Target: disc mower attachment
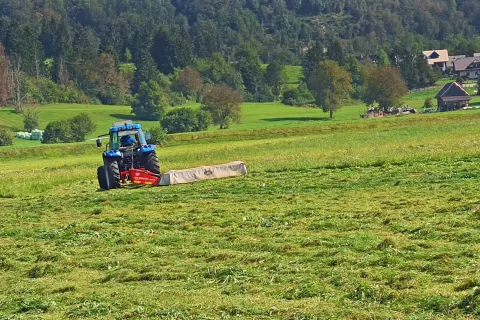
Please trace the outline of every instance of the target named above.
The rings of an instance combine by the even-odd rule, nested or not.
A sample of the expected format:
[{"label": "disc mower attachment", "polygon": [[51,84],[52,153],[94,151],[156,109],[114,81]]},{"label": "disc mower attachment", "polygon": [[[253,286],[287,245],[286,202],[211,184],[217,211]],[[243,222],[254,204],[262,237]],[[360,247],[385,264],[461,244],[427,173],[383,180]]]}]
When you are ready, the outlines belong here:
[{"label": "disc mower attachment", "polygon": [[195,168],[180,170],[171,170],[161,175],[160,185],[164,186],[169,185],[182,184],[211,179],[216,179],[239,176],[246,175],[247,171],[246,164],[241,161],[237,161],[229,163],[211,166],[204,166]]},{"label": "disc mower attachment", "polygon": [[135,184],[151,185],[156,186],[164,186],[190,183],[198,181],[231,177],[246,175],[247,171],[246,164],[241,161],[236,161],[230,163],[211,166],[204,166],[195,168],[180,170],[172,170],[162,174],[156,174],[145,169],[131,169],[121,173],[121,179],[124,184],[130,181]]}]

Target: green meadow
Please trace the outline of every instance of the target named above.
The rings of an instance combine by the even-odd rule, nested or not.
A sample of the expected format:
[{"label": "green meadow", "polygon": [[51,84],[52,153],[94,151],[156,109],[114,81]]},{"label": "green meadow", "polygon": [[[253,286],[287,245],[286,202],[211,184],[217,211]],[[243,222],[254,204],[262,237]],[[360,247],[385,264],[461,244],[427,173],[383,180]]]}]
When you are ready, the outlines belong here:
[{"label": "green meadow", "polygon": [[[330,120],[327,113],[323,113],[321,109],[294,107],[284,105],[279,102],[263,103],[243,103],[242,108],[242,121],[230,125],[230,131],[239,131],[290,127],[328,125],[355,122],[365,122],[359,116],[365,112],[366,107],[362,102],[352,101],[349,105],[344,107],[337,112],[334,119]],[[107,132],[112,123],[130,120],[141,123],[147,130],[159,123],[155,121],[139,121],[135,119],[135,115],[131,113],[131,107],[126,106],[56,104],[38,107],[40,122],[40,129],[44,129],[47,124],[51,121],[65,119],[76,115],[81,112],[89,114],[96,124],[96,131],[89,136],[90,139]],[[23,131],[23,116],[14,113],[13,108],[0,108],[0,126],[4,126],[13,131]],[[409,94],[404,99],[404,104],[420,110],[426,98],[433,98],[439,90],[435,88]],[[40,145],[40,142],[15,139],[14,145],[18,147]],[[301,72],[301,67],[290,66],[287,71],[291,74]],[[480,96],[473,96],[471,105],[475,106],[480,105]],[[208,131],[213,132],[219,131],[218,127],[212,126]],[[391,119],[374,119],[370,121],[391,121]],[[199,104],[192,103],[187,106],[198,108]],[[474,88],[467,88],[470,94],[473,94]]]},{"label": "green meadow", "polygon": [[[165,187],[142,187],[127,185],[120,189],[105,192],[98,189],[95,169],[102,164],[101,151],[91,143],[40,146],[37,142],[15,140],[15,147],[0,148],[0,319],[379,319],[475,319],[480,317],[480,202],[478,198],[480,147],[480,111],[473,110],[372,119],[359,119],[366,107],[358,102],[342,108],[331,121],[320,109],[287,107],[277,103],[255,104],[244,104],[242,121],[226,130],[211,129],[207,132],[173,135],[158,151],[163,171],[242,160],[247,163],[249,174],[244,177]],[[132,119],[129,107],[54,105],[40,108],[41,127],[51,120],[67,118],[79,112],[90,113],[97,123],[97,135],[106,131],[111,122]],[[22,127],[22,118],[8,109],[0,109],[0,124],[15,130]],[[405,104],[420,108],[425,98],[436,94],[435,89],[406,96]],[[148,129],[155,122],[142,122]],[[480,103],[475,96],[472,105]]]}]

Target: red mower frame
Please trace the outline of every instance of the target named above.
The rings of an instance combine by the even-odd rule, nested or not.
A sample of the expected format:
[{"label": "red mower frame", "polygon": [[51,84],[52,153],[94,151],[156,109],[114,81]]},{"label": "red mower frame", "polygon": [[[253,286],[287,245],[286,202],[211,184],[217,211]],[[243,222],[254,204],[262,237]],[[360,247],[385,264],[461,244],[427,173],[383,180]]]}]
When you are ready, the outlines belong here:
[{"label": "red mower frame", "polygon": [[124,185],[129,181],[135,184],[152,185],[156,186],[160,185],[162,174],[156,174],[147,170],[143,168],[135,169],[133,168],[126,171],[121,172],[121,180]]}]

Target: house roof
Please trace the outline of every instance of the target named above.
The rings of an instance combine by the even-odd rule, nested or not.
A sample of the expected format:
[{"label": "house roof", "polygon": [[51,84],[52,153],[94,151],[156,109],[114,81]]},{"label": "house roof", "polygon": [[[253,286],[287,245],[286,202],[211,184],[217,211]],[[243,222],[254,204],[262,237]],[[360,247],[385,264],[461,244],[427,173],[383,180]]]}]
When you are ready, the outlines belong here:
[{"label": "house roof", "polygon": [[449,60],[452,61],[462,58],[466,58],[466,55],[455,55],[453,56],[449,56]]},{"label": "house roof", "polygon": [[453,63],[455,71],[460,71],[467,70],[467,69],[471,64],[475,62],[480,63],[480,57],[465,57],[467,58],[463,58],[455,60]]},{"label": "house roof", "polygon": [[453,62],[457,60],[462,58],[466,58],[466,55],[456,55],[454,56],[449,56],[449,61],[447,63],[447,67],[453,67]]},{"label": "house roof", "polygon": [[457,101],[466,101],[471,100],[471,98],[469,94],[456,82],[452,82],[445,85],[435,97],[435,98],[440,99],[446,102]]},{"label": "house roof", "polygon": [[429,64],[433,64],[439,62],[448,62],[449,60],[448,50],[431,50],[427,51],[423,51],[423,53],[427,60]]}]

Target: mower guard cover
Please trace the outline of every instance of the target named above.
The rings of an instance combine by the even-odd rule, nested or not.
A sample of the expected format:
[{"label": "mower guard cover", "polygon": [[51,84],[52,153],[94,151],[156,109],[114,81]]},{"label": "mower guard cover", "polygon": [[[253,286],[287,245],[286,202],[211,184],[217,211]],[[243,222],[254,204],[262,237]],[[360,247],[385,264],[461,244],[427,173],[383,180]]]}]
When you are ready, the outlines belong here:
[{"label": "mower guard cover", "polygon": [[237,161],[229,163],[211,166],[204,166],[195,168],[180,170],[172,170],[162,174],[159,185],[163,186],[190,183],[198,181],[223,178],[239,176],[247,174],[246,164],[241,161]]}]

